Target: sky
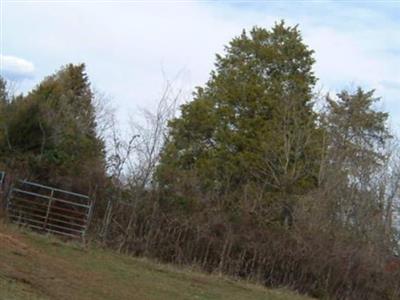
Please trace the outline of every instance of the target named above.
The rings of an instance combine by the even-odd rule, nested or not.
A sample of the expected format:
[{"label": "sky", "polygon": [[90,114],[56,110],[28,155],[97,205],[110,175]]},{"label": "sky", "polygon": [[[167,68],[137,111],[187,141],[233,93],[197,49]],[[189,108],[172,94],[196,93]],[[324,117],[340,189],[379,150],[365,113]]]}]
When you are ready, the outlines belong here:
[{"label": "sky", "polygon": [[376,90],[376,95],[383,98],[379,108],[391,113],[391,127],[400,128],[400,1],[198,1],[132,1],[128,0],[102,1],[91,0],[49,1],[0,0],[0,74],[9,80],[17,91],[26,92],[36,86],[44,77],[53,73],[67,63],[85,63],[89,77],[95,89],[107,95],[117,109],[120,120],[127,120],[128,116],[135,116],[140,108],[152,109],[162,93],[167,80],[172,81],[176,89],[183,89],[185,100],[189,100],[194,87],[204,85],[214,65],[216,53],[223,54],[224,46],[244,29],[250,29],[254,26],[270,28],[274,23],[284,19],[288,25],[298,25],[306,44],[315,51],[316,63],[313,70],[319,79],[317,90],[334,94],[344,89],[353,89],[358,86]]}]

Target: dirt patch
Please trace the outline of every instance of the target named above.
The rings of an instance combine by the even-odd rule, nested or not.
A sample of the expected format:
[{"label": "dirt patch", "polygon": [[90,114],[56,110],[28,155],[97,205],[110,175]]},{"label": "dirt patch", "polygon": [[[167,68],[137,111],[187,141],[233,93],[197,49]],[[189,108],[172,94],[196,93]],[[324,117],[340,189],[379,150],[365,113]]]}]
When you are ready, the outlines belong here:
[{"label": "dirt patch", "polygon": [[0,245],[9,251],[17,255],[24,256],[26,256],[29,250],[29,248],[25,243],[21,241],[17,238],[11,235],[0,233]]},{"label": "dirt patch", "polygon": [[11,246],[16,246],[21,248],[26,249],[28,248],[26,244],[22,242],[18,239],[15,237],[8,234],[6,234],[0,233],[0,243],[1,241],[2,245]]},{"label": "dirt patch", "polygon": [[31,281],[22,276],[22,277],[19,276],[15,274],[11,275],[10,275],[6,277],[9,280],[24,284],[25,285],[32,286],[32,285]]}]

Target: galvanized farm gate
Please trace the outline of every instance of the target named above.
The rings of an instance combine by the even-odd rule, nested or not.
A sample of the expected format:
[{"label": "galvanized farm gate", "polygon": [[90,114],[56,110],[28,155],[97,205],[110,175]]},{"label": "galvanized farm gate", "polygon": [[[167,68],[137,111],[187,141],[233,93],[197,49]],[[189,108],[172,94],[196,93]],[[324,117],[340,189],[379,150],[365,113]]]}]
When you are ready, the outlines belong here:
[{"label": "galvanized farm gate", "polygon": [[11,222],[27,226],[34,229],[75,238],[85,239],[85,235],[91,218],[93,206],[88,196],[35,183],[26,181],[18,181],[11,189],[7,199],[7,214]]}]

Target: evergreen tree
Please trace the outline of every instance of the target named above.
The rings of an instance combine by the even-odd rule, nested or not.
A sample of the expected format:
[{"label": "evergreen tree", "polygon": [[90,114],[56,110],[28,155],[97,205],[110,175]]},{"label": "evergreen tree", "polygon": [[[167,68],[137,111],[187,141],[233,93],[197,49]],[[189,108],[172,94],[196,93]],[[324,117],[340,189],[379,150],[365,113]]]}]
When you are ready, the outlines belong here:
[{"label": "evergreen tree", "polygon": [[0,77],[0,143],[4,142],[4,145],[8,148],[10,148],[6,146],[9,146],[8,139],[7,116],[7,107],[10,101],[10,97],[8,89],[6,80],[4,78]]},{"label": "evergreen tree", "polygon": [[328,150],[329,152],[331,168],[340,168],[352,177],[369,176],[375,172],[377,167],[383,163],[385,158],[383,149],[391,136],[387,127],[387,122],[388,114],[384,112],[376,111],[373,106],[380,99],[374,96],[374,90],[366,92],[359,88],[353,93],[343,91],[337,95],[337,100],[327,97],[328,106],[325,123],[326,128],[329,139]]},{"label": "evergreen tree", "polygon": [[[4,155],[4,159],[10,161],[10,157],[14,157],[18,163],[27,165],[28,176],[55,184],[80,187],[87,192],[87,188],[91,183],[90,179],[103,177],[105,173],[104,168],[104,143],[97,137],[96,130],[95,114],[93,104],[93,94],[90,87],[90,83],[83,64],[79,65],[69,64],[53,75],[48,77],[26,96],[16,98],[7,105],[8,116],[7,125],[10,147],[7,147],[3,138],[1,148]],[[82,176],[88,179],[85,183],[81,181]]]},{"label": "evergreen tree", "polygon": [[325,195],[323,200],[329,204],[329,217],[332,223],[348,226],[353,234],[360,234],[364,239],[373,235],[380,236],[379,241],[384,238],[383,229],[384,211],[388,188],[382,185],[383,180],[378,177],[386,172],[387,154],[386,146],[391,137],[387,124],[388,113],[375,110],[374,104],[380,99],[374,96],[374,91],[366,92],[359,88],[353,93],[343,91],[337,95],[337,100],[327,96],[327,111],[323,117],[326,136],[326,157],[321,164],[322,168],[321,187],[326,191],[335,191],[335,193]]},{"label": "evergreen tree", "polygon": [[317,164],[315,158],[319,148],[319,134],[315,124],[316,116],[312,109],[312,92],[316,79],[312,71],[314,60],[312,56],[313,52],[303,43],[298,27],[288,27],[282,21],[270,30],[255,27],[248,34],[245,30],[239,37],[233,39],[225,50],[225,55],[216,55],[216,70],[212,71],[211,77],[204,87],[197,88],[193,101],[181,107],[182,115],[170,122],[170,135],[165,147],[157,173],[160,184],[167,189],[176,187],[194,174],[199,179],[199,189],[220,191],[237,188],[249,182],[256,182],[264,185],[266,190],[288,194],[302,193],[316,185]]},{"label": "evergreen tree", "polygon": [[5,79],[0,76],[0,103],[3,104],[7,103],[8,102],[9,96],[7,88],[7,83]]}]

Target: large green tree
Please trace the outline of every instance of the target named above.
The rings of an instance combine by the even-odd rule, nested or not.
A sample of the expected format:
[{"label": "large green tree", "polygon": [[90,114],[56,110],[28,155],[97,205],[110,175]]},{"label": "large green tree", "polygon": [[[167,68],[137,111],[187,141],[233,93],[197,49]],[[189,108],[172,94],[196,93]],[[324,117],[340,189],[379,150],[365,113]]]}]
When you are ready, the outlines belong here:
[{"label": "large green tree", "polygon": [[194,100],[181,106],[181,116],[169,122],[170,134],[165,146],[157,173],[158,179],[164,189],[174,189],[195,177],[197,188],[204,191],[223,191],[236,189],[250,182],[262,184],[267,191],[289,194],[296,194],[305,192],[316,184],[317,164],[315,158],[319,149],[319,133],[315,124],[316,116],[312,109],[313,101],[313,88],[316,82],[312,69],[314,63],[313,52],[303,43],[301,35],[297,27],[289,27],[282,22],[275,25],[271,30],[255,27],[249,32],[244,31],[241,35],[233,39],[225,49],[225,54],[216,56],[215,70],[211,72],[211,77],[204,87],[199,87],[194,94]]},{"label": "large green tree", "polygon": [[[8,139],[2,138],[1,143],[2,159],[14,169],[22,165],[27,176],[49,183],[86,188],[90,185],[91,179],[98,178],[104,175],[104,147],[103,143],[96,133],[95,112],[93,102],[94,98],[84,64],[76,65],[69,64],[62,68],[54,74],[44,79],[38,86],[25,96],[17,97],[8,103],[3,110],[7,116],[5,122],[4,130]],[[86,182],[80,181],[82,177],[87,178]]]}]

